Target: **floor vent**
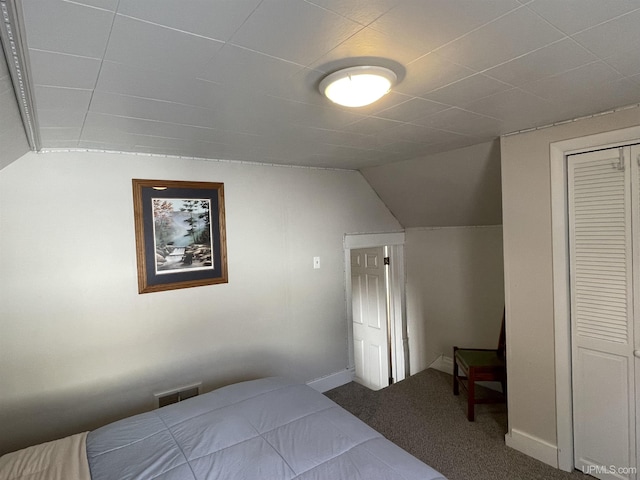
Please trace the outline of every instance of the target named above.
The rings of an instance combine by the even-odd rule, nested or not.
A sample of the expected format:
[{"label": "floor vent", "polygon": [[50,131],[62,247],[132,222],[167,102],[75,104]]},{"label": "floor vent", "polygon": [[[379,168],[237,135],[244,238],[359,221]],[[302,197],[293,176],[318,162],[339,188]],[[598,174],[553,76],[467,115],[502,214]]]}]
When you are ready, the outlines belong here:
[{"label": "floor vent", "polygon": [[157,399],[159,408],[185,400],[196,396],[200,394],[201,383],[191,385],[156,394],[154,395]]}]

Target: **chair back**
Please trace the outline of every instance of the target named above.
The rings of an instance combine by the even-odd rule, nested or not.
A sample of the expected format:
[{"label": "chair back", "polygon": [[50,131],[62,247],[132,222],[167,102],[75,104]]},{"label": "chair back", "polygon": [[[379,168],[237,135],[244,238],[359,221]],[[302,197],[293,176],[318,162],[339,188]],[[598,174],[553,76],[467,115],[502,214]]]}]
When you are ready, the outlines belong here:
[{"label": "chair back", "polygon": [[497,351],[498,357],[504,359],[506,356],[506,340],[505,323],[506,309],[503,309],[503,314],[499,338]]}]

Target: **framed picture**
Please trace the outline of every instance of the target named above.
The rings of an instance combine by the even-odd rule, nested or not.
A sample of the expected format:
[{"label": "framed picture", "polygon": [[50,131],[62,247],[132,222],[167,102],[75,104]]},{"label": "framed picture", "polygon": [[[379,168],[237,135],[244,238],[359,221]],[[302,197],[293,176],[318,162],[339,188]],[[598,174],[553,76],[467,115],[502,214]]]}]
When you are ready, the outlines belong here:
[{"label": "framed picture", "polygon": [[153,180],[132,179],[133,192],[138,282],[139,293],[145,293],[223,283],[228,283],[227,266],[224,198],[224,183]]}]

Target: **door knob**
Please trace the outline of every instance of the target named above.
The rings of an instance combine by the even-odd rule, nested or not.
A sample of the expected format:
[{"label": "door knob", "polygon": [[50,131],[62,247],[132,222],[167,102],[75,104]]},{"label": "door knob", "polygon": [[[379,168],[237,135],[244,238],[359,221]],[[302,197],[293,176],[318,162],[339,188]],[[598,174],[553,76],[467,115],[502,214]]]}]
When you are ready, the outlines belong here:
[{"label": "door knob", "polygon": [[634,350],[634,352],[633,352],[635,357],[640,358],[640,350]]}]

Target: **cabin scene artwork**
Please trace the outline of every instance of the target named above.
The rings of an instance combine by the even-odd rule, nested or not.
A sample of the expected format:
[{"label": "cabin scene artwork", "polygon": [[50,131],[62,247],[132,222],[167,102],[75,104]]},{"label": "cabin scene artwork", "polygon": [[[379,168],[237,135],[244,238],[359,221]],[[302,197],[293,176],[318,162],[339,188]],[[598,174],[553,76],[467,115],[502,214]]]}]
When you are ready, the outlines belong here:
[{"label": "cabin scene artwork", "polygon": [[152,204],[154,233],[155,271],[157,275],[182,271],[207,270],[214,270],[213,253],[213,242],[210,199],[202,198],[177,199],[173,198],[152,198]]}]

